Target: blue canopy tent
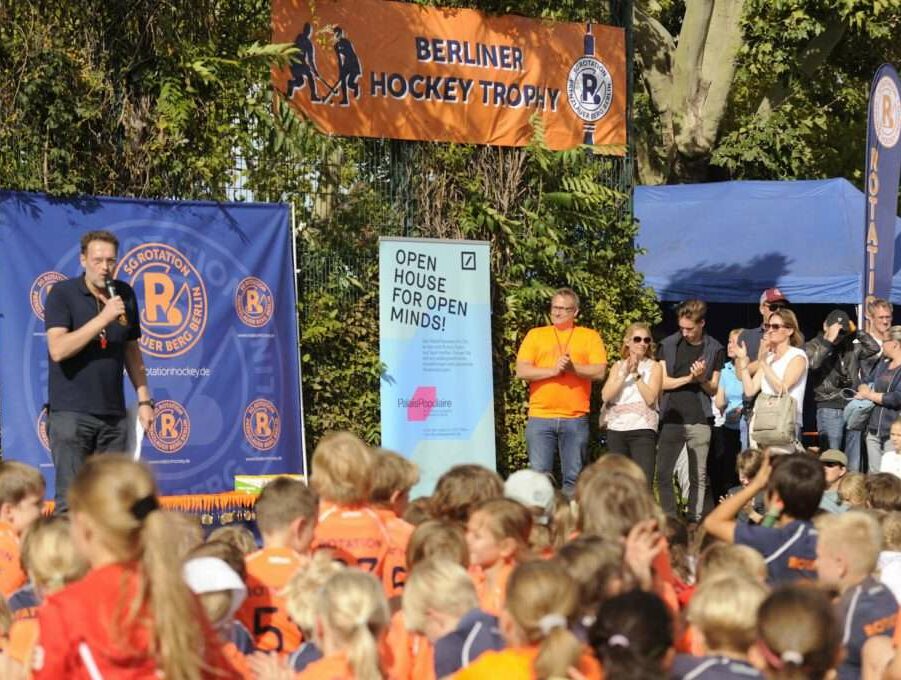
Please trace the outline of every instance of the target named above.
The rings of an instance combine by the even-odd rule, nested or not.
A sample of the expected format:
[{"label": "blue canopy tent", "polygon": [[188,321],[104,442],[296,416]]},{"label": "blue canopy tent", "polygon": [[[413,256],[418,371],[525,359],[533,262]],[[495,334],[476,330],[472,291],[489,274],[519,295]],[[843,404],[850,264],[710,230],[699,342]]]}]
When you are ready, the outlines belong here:
[{"label": "blue canopy tent", "polygon": [[[794,303],[856,304],[860,302],[864,259],[864,195],[845,179],[796,181],[744,181],[635,188],[634,210],[640,225],[636,243],[647,252],[636,258],[636,267],[663,302],[699,298],[709,302],[757,304],[761,290],[776,286]],[[901,218],[896,223],[895,266],[892,301],[901,302]]]}]

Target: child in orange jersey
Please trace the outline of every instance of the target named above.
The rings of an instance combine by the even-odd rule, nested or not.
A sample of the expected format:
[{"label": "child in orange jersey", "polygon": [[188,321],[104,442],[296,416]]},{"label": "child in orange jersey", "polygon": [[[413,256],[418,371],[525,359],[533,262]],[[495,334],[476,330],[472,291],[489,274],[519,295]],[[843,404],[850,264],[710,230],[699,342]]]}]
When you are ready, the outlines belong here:
[{"label": "child in orange jersey", "polygon": [[482,503],[473,510],[467,524],[466,538],[470,556],[470,571],[476,586],[481,609],[496,616],[503,610],[507,581],[517,562],[526,554],[532,526],[532,514],[524,505],[509,499],[494,499]]},{"label": "child in orange jersey", "polygon": [[312,541],[316,524],[318,501],[316,494],[302,482],[285,477],[278,477],[264,488],[255,505],[256,521],[263,539],[263,548],[245,557],[248,596],[238,612],[238,618],[250,631],[259,650],[290,653],[300,644],[302,636],[294,624],[289,620],[280,591],[294,574],[304,563]]},{"label": "child in orange jersey", "polygon": [[321,439],[313,454],[311,484],[321,497],[319,519],[314,538],[314,550],[330,548],[339,559],[346,555],[349,564],[374,574],[381,580],[389,547],[389,537],[386,527],[375,511],[369,505],[376,456],[366,444],[350,432],[340,432],[327,435]]},{"label": "child in orange jersey", "polygon": [[605,680],[659,680],[666,677],[674,655],[673,644],[674,640],[672,619],[668,608],[657,595],[641,590],[632,590],[605,601],[598,610],[595,623],[589,632],[589,639],[602,667]]},{"label": "child in orange jersey", "polygon": [[474,507],[487,500],[504,497],[503,480],[496,472],[475,464],[465,464],[452,467],[439,478],[431,498],[431,509],[433,518],[455,521],[465,525]]},{"label": "child in orange jersey", "polygon": [[406,549],[414,529],[413,525],[402,519],[407,506],[411,489],[420,480],[417,466],[396,453],[380,449],[376,451],[377,462],[373,469],[372,489],[370,495],[372,506],[386,527],[389,538],[389,545],[383,575],[383,585],[388,598],[401,596],[407,572],[406,559]]},{"label": "child in orange jersey", "polygon": [[183,580],[178,558],[171,545],[173,530],[169,514],[160,509],[153,477],[148,467],[112,453],[91,457],[77,475],[68,492],[73,542],[92,567],[85,577],[46,597],[37,614],[39,636],[37,653],[29,657],[38,661],[32,670],[35,680],[85,680],[102,677],[109,680],[163,676],[170,680],[222,678],[233,680],[240,677],[222,656],[215,633],[198,602]]},{"label": "child in orange jersey", "polygon": [[488,651],[454,676],[455,680],[540,680],[571,677],[574,670],[588,680],[601,678],[599,664],[577,638],[569,631],[568,626],[577,614],[578,589],[562,565],[553,560],[528,562],[518,565],[510,577],[507,589],[506,606],[500,617],[501,631],[509,647],[501,651]]},{"label": "child in orange jersey", "polygon": [[7,599],[27,582],[27,578],[20,564],[20,538],[27,528],[41,515],[45,490],[45,482],[40,472],[31,466],[15,461],[0,462],[0,594]]},{"label": "child in orange jersey", "polygon": [[336,678],[351,680],[382,680],[382,675],[378,640],[388,625],[389,615],[388,607],[381,585],[373,575],[349,568],[333,575],[315,595],[316,616],[314,637],[323,654],[323,658],[308,665],[305,670],[296,676],[297,680],[332,680]]}]

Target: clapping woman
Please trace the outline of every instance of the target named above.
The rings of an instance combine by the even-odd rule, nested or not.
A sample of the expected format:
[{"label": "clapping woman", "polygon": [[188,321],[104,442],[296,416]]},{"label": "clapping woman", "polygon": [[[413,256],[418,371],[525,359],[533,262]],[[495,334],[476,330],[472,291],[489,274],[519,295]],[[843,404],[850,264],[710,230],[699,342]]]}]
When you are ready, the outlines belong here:
[{"label": "clapping woman", "polygon": [[607,408],[607,450],[627,455],[635,461],[645,473],[649,485],[653,485],[656,457],[656,434],[658,423],[657,401],[662,385],[662,368],[654,358],[656,348],[648,324],[637,322],[630,325],[626,330],[621,352],[622,359],[616,362],[602,391],[602,396]]}]

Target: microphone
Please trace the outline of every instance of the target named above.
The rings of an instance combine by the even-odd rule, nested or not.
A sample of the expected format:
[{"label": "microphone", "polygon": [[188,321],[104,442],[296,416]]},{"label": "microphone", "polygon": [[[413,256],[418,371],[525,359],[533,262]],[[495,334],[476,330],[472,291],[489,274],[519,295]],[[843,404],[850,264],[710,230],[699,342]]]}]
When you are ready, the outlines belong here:
[{"label": "microphone", "polygon": [[[104,282],[105,289],[109,298],[115,297],[117,294],[115,290],[114,283],[111,278],[107,277]],[[128,322],[124,313],[118,316],[118,323],[123,326],[126,326]]]}]

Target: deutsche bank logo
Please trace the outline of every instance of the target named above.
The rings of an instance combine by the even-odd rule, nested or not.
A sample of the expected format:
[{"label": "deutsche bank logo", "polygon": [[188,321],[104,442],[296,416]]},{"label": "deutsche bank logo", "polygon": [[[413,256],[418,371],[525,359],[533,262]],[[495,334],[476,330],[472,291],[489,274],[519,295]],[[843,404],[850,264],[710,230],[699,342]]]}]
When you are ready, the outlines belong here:
[{"label": "deutsche bank logo", "polygon": [[583,56],[574,63],[569,72],[567,80],[567,92],[569,104],[580,119],[587,122],[594,122],[606,115],[612,103],[613,89],[612,78],[603,63],[593,56]]}]

